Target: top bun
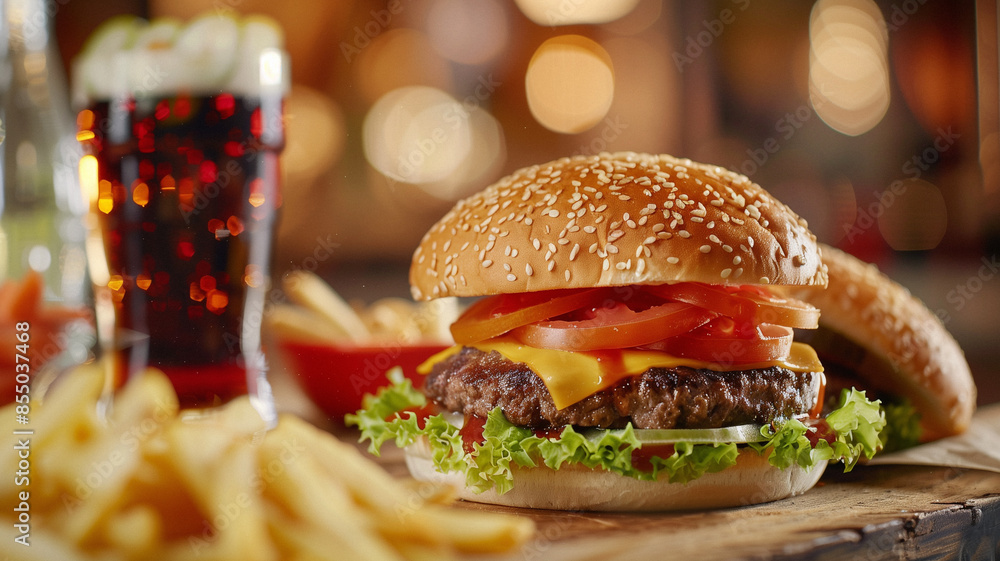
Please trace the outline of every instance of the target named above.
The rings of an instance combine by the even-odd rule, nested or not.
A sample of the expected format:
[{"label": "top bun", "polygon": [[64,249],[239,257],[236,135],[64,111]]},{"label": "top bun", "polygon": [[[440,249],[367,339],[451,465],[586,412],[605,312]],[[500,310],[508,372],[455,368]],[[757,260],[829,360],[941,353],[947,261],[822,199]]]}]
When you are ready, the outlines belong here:
[{"label": "top bun", "polygon": [[976,405],[976,388],[968,364],[960,347],[936,315],[906,289],[880,272],[877,267],[837,249],[822,245],[823,257],[829,273],[829,287],[825,290],[798,288],[790,291],[791,295],[821,309],[820,325],[845,337],[874,355],[875,360],[859,364],[855,373],[874,389],[908,398],[921,415],[922,440],[929,441],[964,432],[970,424]]},{"label": "top bun", "polygon": [[717,284],[826,285],[827,277],[818,245],[806,222],[748,178],[725,169],[667,156],[624,152],[567,158],[519,170],[458,204],[426,233],[414,254],[409,278],[415,300],[425,300],[447,296],[476,296],[570,288],[582,288],[689,281]]}]

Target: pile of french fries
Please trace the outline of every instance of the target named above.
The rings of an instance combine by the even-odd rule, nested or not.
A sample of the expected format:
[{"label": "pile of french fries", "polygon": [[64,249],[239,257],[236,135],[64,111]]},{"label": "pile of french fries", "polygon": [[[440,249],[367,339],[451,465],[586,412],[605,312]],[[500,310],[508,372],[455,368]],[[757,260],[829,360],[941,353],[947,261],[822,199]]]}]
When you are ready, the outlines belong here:
[{"label": "pile of french fries", "polygon": [[311,272],[299,270],[287,274],[282,281],[282,287],[291,303],[275,305],[268,314],[268,324],[276,335],[288,339],[319,343],[350,343],[362,345],[385,343],[398,344],[425,344],[430,343],[451,344],[452,339],[449,328],[461,312],[456,298],[443,298],[428,302],[417,303],[400,298],[383,298],[368,305],[348,303],[322,279]]},{"label": "pile of french fries", "polygon": [[395,479],[353,447],[293,416],[281,416],[276,428],[268,430],[246,397],[209,411],[179,411],[176,396],[166,376],[154,369],[132,379],[115,397],[105,416],[97,408],[103,387],[102,371],[96,366],[81,366],[57,381],[41,402],[33,402],[29,427],[16,424],[13,405],[0,409],[0,430],[10,438],[13,430],[30,428],[30,546],[19,544],[14,511],[25,488],[14,483],[19,457],[12,445],[0,446],[0,558],[30,561],[116,560],[203,560],[446,559],[467,553],[506,551],[526,541],[534,531],[530,521],[507,515],[461,510],[446,506],[451,499],[446,488]]}]

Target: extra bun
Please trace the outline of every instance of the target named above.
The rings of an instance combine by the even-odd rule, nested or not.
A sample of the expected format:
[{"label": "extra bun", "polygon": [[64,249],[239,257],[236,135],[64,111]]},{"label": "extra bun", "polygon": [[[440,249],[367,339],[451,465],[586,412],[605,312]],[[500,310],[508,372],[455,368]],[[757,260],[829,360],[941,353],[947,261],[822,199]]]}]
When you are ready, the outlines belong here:
[{"label": "extra bun", "polygon": [[707,474],[688,483],[671,483],[664,481],[642,481],[601,470],[572,465],[553,470],[545,467],[523,468],[513,466],[513,489],[501,496],[492,490],[479,494],[466,487],[464,474],[455,473],[441,474],[435,470],[427,450],[418,444],[406,447],[406,461],[411,474],[418,480],[450,483],[455,487],[459,497],[468,501],[516,507],[567,510],[610,511],[655,511],[721,508],[765,503],[804,493],[813,487],[823,474],[826,464],[822,462],[809,472],[795,465],[781,471],[770,465],[766,458],[749,448],[742,448],[736,464],[720,472]]},{"label": "extra bun", "polygon": [[888,278],[875,267],[832,247],[822,246],[823,258],[829,272],[829,286],[827,290],[800,288],[790,292],[795,296],[821,309],[820,325],[846,337],[875,356],[875,361],[865,361],[856,373],[875,390],[907,397],[920,414],[924,441],[931,440],[964,432],[970,424],[976,402],[976,390],[968,364],[960,347],[941,322],[921,301],[911,295],[907,289]]},{"label": "extra bun", "polygon": [[719,284],[826,285],[819,247],[806,222],[748,178],[725,169],[663,155],[618,153],[568,158],[520,170],[459,203],[426,234],[414,254],[410,275],[413,298],[423,300],[446,296],[476,296],[557,289],[691,281]]}]

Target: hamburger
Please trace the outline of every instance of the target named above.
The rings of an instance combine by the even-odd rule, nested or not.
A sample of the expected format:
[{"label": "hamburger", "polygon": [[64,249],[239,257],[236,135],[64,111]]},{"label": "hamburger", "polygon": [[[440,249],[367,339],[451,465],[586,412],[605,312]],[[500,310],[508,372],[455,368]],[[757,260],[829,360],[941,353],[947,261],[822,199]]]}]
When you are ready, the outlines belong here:
[{"label": "hamburger", "polygon": [[419,389],[395,373],[392,385],[365,399],[363,410],[347,418],[375,453],[389,439],[406,448],[407,465],[415,478],[454,481],[463,499],[533,508],[597,510],[654,510],[722,507],[766,502],[805,492],[815,484],[829,461],[842,461],[847,469],[880,449],[885,412],[863,392],[845,387],[825,416],[826,375],[814,349],[794,340],[794,330],[813,330],[820,324],[818,308],[778,292],[792,288],[824,288],[828,281],[820,247],[805,221],[748,178],[721,168],[663,155],[618,153],[568,158],[520,170],[459,203],[427,232],[413,256],[410,277],[413,298],[479,297],[450,328],[457,345],[429,359],[420,369],[427,377]]},{"label": "hamburger", "polygon": [[865,388],[868,396],[879,398],[889,421],[881,436],[887,452],[963,433],[969,427],[975,410],[977,390],[967,361],[959,345],[938,317],[904,287],[880,272],[877,267],[835,248],[822,245],[823,261],[828,270],[829,285],[825,290],[810,286],[788,287],[787,294],[816,306],[821,312],[818,329],[798,332],[799,339],[808,342],[817,352],[825,367],[828,395],[847,387]]}]

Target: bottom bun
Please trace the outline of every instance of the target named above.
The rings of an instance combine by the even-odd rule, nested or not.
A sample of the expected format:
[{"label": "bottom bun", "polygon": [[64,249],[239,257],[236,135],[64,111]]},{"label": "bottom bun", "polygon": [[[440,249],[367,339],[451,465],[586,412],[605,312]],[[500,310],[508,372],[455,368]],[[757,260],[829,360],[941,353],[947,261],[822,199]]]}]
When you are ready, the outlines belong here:
[{"label": "bottom bun", "polygon": [[601,511],[659,511],[704,509],[743,506],[769,502],[804,493],[813,487],[823,474],[826,464],[821,463],[808,472],[797,465],[781,470],[770,465],[764,457],[750,448],[742,448],[735,465],[720,472],[707,474],[688,483],[669,483],[665,481],[643,481],[602,470],[573,465],[554,470],[545,467],[523,468],[513,466],[513,489],[501,495],[492,490],[479,493],[465,486],[465,475],[455,472],[444,474],[436,471],[425,445],[416,444],[406,448],[406,463],[412,476],[418,480],[452,484],[456,489],[460,498],[473,502],[538,509]]}]

